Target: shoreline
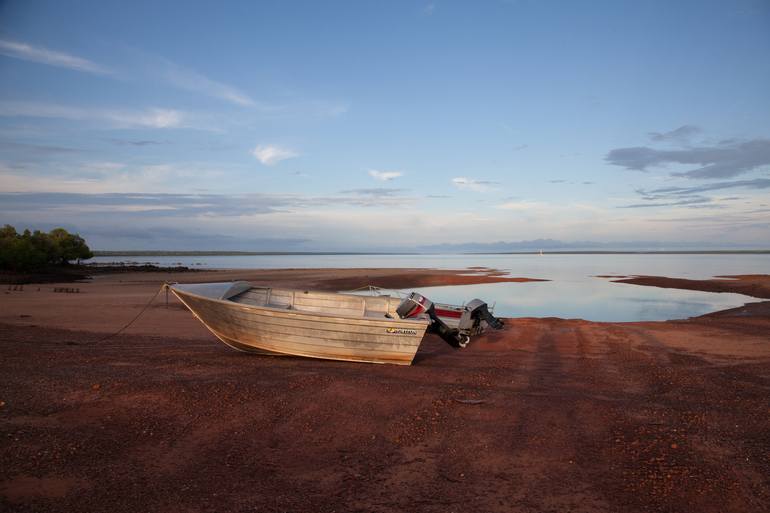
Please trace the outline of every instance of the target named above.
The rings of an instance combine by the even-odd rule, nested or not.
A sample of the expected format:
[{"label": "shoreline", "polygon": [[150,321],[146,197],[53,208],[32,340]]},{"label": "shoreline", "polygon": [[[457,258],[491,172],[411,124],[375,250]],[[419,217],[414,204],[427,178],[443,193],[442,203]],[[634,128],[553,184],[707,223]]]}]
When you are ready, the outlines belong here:
[{"label": "shoreline", "polygon": [[[495,269],[474,267],[454,270],[409,268],[301,269],[242,269],[181,271],[175,268],[97,273],[85,281],[26,284],[22,291],[7,290],[0,294],[0,323],[36,327],[65,329],[77,332],[111,333],[139,312],[164,282],[191,283],[244,280],[254,284],[326,291],[354,290],[371,285],[386,289],[393,289],[497,283],[520,283],[546,281],[538,278],[510,277]],[[770,275],[739,275],[708,280],[690,280],[675,278],[647,276],[626,277],[602,275],[614,282],[646,286],[715,292],[733,292],[763,299],[770,298]],[[129,333],[148,335],[206,338],[211,336],[172,295],[166,308],[165,297],[158,297],[138,322],[129,329]],[[759,302],[732,309],[743,311],[745,316],[762,315],[770,302]],[[637,322],[675,322],[687,319]],[[719,316],[719,310],[705,316]]]},{"label": "shoreline", "polygon": [[559,255],[604,254],[732,254],[770,254],[770,249],[684,250],[547,250],[533,249],[525,251],[477,251],[455,252],[318,252],[285,252],[219,251],[155,251],[151,250],[143,251],[123,251],[97,250],[93,251],[95,257],[156,257],[179,256],[286,256],[297,255],[301,256],[356,255],[381,255],[386,256],[409,255],[524,255],[555,254]]}]

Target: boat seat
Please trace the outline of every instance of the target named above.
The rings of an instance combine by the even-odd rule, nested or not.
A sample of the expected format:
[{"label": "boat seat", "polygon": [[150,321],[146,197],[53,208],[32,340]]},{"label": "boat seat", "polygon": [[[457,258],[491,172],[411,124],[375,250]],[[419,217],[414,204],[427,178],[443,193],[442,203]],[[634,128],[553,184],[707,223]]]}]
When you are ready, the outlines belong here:
[{"label": "boat seat", "polygon": [[283,304],[282,304],[269,303],[264,306],[271,308],[280,309],[291,309],[291,305]]},{"label": "boat seat", "polygon": [[386,312],[382,311],[371,310],[367,310],[364,314],[365,317],[374,318],[387,318],[386,316]]}]

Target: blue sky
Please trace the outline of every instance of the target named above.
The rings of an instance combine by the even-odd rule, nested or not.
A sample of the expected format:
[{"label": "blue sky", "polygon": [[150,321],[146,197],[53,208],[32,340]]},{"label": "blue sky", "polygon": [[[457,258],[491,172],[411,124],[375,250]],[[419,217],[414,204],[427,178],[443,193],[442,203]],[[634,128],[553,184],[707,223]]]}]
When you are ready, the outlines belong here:
[{"label": "blue sky", "polygon": [[517,1],[351,2],[50,2],[13,0],[0,3],[0,222],[45,229],[60,225],[79,232],[98,249],[388,250],[447,243],[511,241],[546,238],[568,241],[717,244],[729,247],[770,247],[770,3],[765,1],[595,2]]}]

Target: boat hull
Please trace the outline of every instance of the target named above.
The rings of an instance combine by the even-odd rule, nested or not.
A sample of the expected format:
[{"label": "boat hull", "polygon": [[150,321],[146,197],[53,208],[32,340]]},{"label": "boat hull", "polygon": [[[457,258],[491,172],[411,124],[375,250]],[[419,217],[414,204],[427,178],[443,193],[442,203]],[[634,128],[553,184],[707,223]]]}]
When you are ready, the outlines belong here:
[{"label": "boat hull", "polygon": [[202,296],[172,287],[169,288],[216,337],[229,346],[242,351],[349,361],[410,365],[428,326],[427,321],[413,320],[338,317],[333,315],[256,306]]}]

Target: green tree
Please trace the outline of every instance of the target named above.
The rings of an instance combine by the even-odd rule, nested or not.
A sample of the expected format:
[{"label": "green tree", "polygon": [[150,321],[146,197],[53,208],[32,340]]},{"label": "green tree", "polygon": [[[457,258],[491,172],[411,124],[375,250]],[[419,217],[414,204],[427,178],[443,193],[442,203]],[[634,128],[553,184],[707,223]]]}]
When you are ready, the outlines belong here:
[{"label": "green tree", "polygon": [[15,228],[7,223],[0,231],[0,241],[4,240],[8,238],[14,238],[18,235]]},{"label": "green tree", "polygon": [[6,258],[8,261],[8,268],[13,270],[26,271],[32,270],[44,267],[48,264],[50,256],[46,250],[50,250],[50,246],[45,243],[45,235],[40,232],[31,233],[28,229],[21,234],[10,240],[8,247]]},{"label": "green tree", "polygon": [[55,247],[54,258],[61,264],[65,264],[72,260],[88,259],[93,257],[93,254],[83,238],[76,234],[71,234],[62,228],[57,228],[49,232],[49,237]]},{"label": "green tree", "polygon": [[13,226],[6,224],[0,231],[0,269],[10,269],[13,258],[12,257],[18,234]]},{"label": "green tree", "polygon": [[39,231],[31,232],[27,229],[20,235],[13,226],[5,225],[0,231],[0,269],[8,269],[20,271],[29,271],[43,268],[50,265],[65,265],[71,261],[91,258],[93,254],[83,238],[76,234],[71,234],[62,228],[57,228],[48,233]]}]

